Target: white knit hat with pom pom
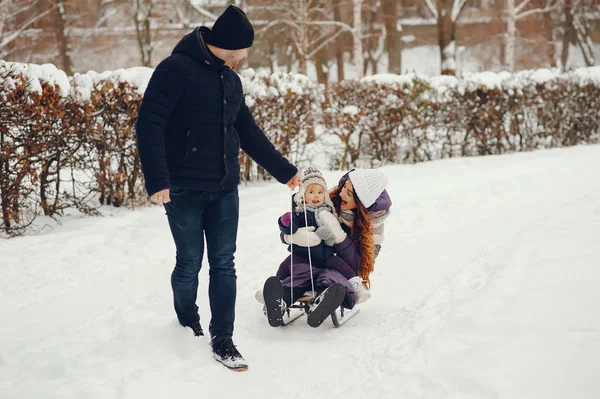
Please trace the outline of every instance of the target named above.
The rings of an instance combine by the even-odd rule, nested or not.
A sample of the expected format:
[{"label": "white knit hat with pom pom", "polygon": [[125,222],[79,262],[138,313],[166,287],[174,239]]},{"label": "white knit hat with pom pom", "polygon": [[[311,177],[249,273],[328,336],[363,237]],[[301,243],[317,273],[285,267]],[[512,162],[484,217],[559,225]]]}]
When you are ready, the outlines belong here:
[{"label": "white knit hat with pom pom", "polygon": [[305,188],[313,184],[317,184],[322,186],[325,191],[327,191],[327,184],[320,170],[314,167],[309,167],[304,171],[302,179],[302,183]]}]

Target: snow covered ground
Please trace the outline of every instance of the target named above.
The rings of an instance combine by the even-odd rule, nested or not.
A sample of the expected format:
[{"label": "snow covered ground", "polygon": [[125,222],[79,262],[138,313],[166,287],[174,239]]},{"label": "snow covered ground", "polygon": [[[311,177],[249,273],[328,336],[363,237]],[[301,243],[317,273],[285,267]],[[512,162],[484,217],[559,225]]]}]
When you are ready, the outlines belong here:
[{"label": "snow covered ground", "polygon": [[[208,339],[197,338],[175,322],[169,282],[175,251],[161,207],[131,211],[105,208],[105,218],[66,218],[63,224],[40,235],[0,241],[0,395],[3,399],[58,398],[330,398],[579,398],[600,397],[600,320],[597,308],[600,298],[600,145],[502,156],[448,160],[420,164],[385,167],[394,204],[386,226],[386,241],[372,278],[372,299],[363,305],[361,313],[341,329],[334,329],[328,320],[318,329],[309,328],[302,319],[285,329],[270,329],[253,295],[286,255],[285,247],[279,243],[275,218],[290,204],[288,188],[274,183],[262,183],[240,188],[241,220],[237,253],[238,295],[235,343],[251,365],[247,373],[233,373],[212,359]],[[208,326],[206,265],[201,273],[199,303],[203,325]],[[334,184],[340,172],[326,173],[329,184]]]}]

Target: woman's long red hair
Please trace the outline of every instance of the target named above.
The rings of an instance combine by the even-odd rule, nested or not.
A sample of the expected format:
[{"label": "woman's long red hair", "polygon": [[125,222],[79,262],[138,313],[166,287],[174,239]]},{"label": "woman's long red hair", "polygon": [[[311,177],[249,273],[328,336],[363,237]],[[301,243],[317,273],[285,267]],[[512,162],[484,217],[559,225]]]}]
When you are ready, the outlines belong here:
[{"label": "woman's long red hair", "polygon": [[[359,249],[360,259],[360,265],[358,270],[358,274],[364,281],[364,285],[368,290],[370,287],[370,274],[374,271],[375,255],[375,247],[370,219],[367,210],[353,192],[354,199],[357,206],[355,213],[354,222],[350,232],[350,236],[355,246]],[[334,205],[337,214],[339,215],[341,211],[341,201],[340,194],[342,187],[338,185],[330,194],[330,198]]]}]

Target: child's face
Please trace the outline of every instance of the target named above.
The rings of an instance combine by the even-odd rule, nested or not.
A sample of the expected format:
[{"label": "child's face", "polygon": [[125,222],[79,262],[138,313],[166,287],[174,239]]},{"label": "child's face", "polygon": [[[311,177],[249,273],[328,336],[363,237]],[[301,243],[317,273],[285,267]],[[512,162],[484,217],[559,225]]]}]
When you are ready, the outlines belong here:
[{"label": "child's face", "polygon": [[325,190],[321,185],[317,184],[310,184],[306,189],[305,195],[305,199],[306,203],[316,206],[323,204],[325,199]]}]

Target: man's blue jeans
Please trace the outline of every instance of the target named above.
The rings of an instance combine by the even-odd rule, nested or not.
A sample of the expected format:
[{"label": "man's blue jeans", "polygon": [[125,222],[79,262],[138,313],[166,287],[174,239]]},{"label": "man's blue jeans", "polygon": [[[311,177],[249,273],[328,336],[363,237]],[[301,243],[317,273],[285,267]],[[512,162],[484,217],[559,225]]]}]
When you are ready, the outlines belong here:
[{"label": "man's blue jeans", "polygon": [[212,318],[209,327],[211,338],[224,338],[232,336],[234,327],[236,292],[236,275],[234,262],[239,214],[239,201],[237,188],[229,191],[203,191],[173,187],[170,191],[171,202],[164,205],[176,247],[176,265],[171,277],[175,310],[179,321],[182,325],[187,326],[199,320],[198,307],[196,303],[198,287],[198,279],[204,252],[204,236],[206,241],[209,266],[209,298]]}]

